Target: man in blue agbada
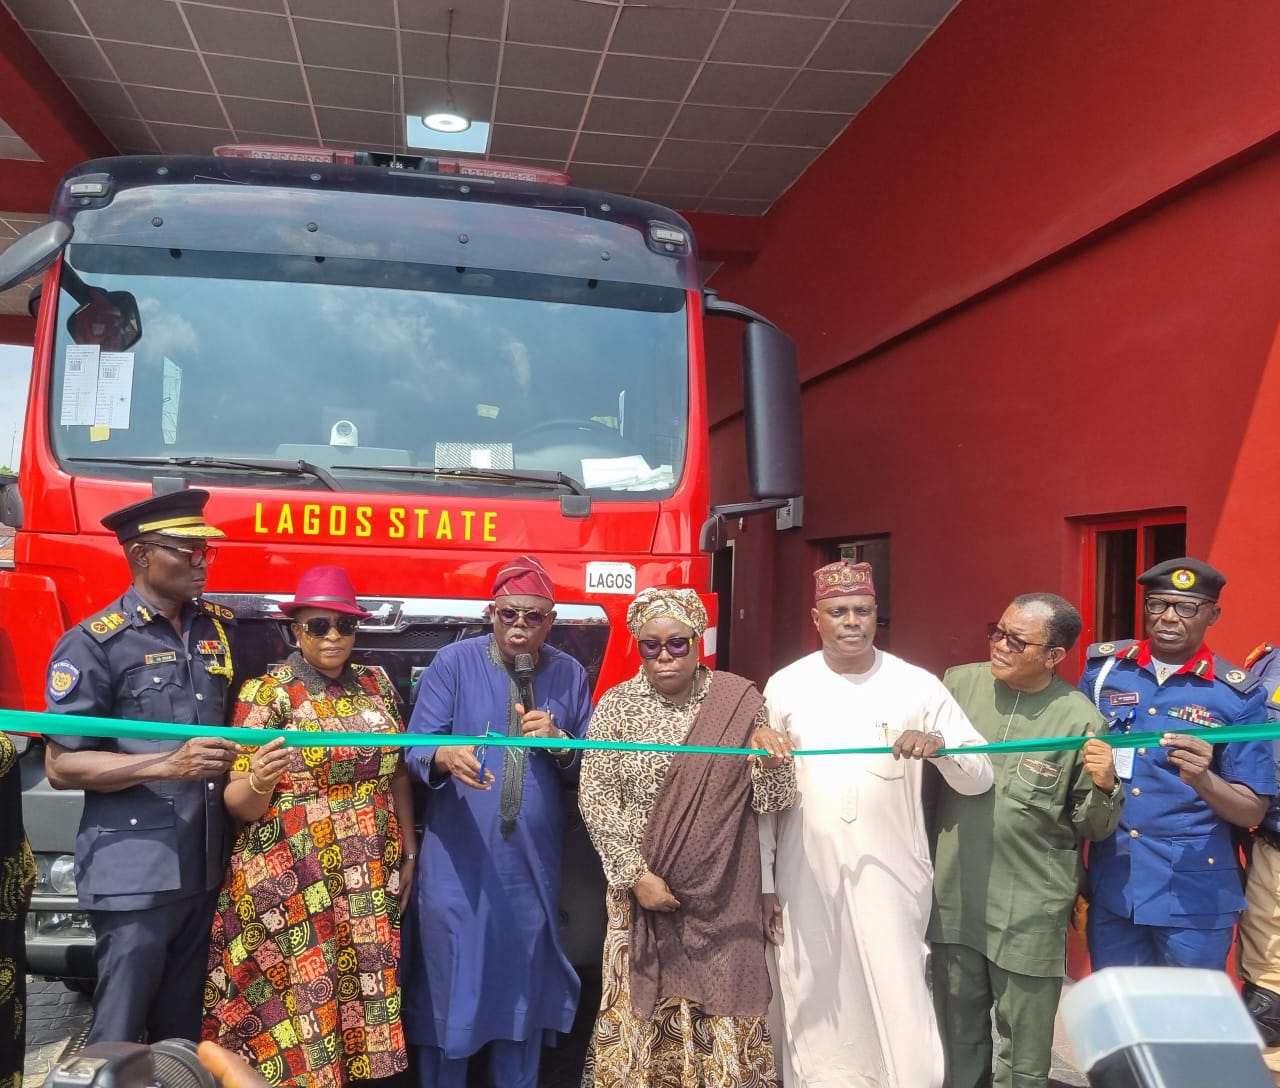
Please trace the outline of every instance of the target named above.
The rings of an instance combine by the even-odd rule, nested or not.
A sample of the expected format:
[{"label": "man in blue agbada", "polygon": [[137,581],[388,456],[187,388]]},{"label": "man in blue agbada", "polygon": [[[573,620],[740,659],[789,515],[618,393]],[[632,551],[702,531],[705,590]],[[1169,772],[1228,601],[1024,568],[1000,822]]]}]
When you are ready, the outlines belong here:
[{"label": "man in blue agbada", "polygon": [[[561,850],[568,790],[576,783],[580,761],[575,750],[484,747],[484,734],[582,738],[593,710],[585,670],[573,657],[544,644],[555,617],[553,583],[539,560],[523,555],[502,566],[494,582],[491,633],[446,646],[424,675],[408,731],[423,734],[423,743],[408,750],[410,772],[427,787],[422,867],[404,923],[402,962],[405,1025],[421,1088],[464,1088],[470,1058],[487,1045],[489,1083],[500,1088],[535,1088],[542,1045],[572,1028],[580,982],[561,947],[558,932]],[[475,735],[477,746],[435,746],[431,735]]]},{"label": "man in blue agbada", "polygon": [[1277,788],[1269,741],[1214,744],[1214,727],[1263,722],[1266,692],[1259,680],[1216,656],[1205,643],[1206,629],[1216,623],[1225,576],[1204,562],[1185,556],[1158,564],[1140,575],[1147,639],[1090,646],[1079,687],[1108,719],[1110,732],[1162,732],[1159,746],[1115,749],[1116,774],[1126,798],[1117,832],[1092,846],[1088,868],[1089,890],[1088,942],[1093,967],[1151,965],[1224,968],[1234,927],[1244,903],[1231,827],[1251,828],[1262,819]]}]

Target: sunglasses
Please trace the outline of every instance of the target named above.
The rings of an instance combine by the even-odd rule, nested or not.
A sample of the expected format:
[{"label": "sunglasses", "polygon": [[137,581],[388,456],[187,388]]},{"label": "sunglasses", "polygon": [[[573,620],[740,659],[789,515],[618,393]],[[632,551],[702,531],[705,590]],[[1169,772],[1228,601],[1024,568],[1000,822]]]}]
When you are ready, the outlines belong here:
[{"label": "sunglasses", "polygon": [[1162,616],[1168,609],[1172,608],[1177,616],[1184,619],[1194,618],[1202,607],[1214,605],[1213,601],[1202,601],[1198,603],[1187,601],[1172,601],[1154,597],[1144,598],[1143,604],[1145,612],[1150,616],[1155,617]]},{"label": "sunglasses", "polygon": [[192,567],[203,565],[207,566],[213,562],[217,552],[216,548],[205,544],[195,548],[190,548],[166,544],[158,541],[145,541],[146,544],[171,552],[185,555]]},{"label": "sunglasses", "polygon": [[987,628],[987,636],[993,645],[1004,641],[1009,650],[1016,654],[1022,654],[1029,646],[1044,647],[1049,644],[1030,642],[1006,631],[996,623],[988,623]]},{"label": "sunglasses", "polygon": [[689,637],[674,637],[663,641],[648,639],[638,640],[637,645],[641,657],[646,660],[656,660],[665,649],[672,658],[682,658],[688,655],[695,640]]},{"label": "sunglasses", "polygon": [[359,618],[352,616],[341,616],[332,621],[329,617],[315,617],[299,624],[302,629],[313,638],[322,638],[327,636],[332,628],[336,628],[340,637],[348,637],[355,634],[359,625]]},{"label": "sunglasses", "polygon": [[508,607],[496,608],[496,614],[503,624],[507,626],[514,626],[519,619],[523,618],[529,627],[534,628],[540,627],[549,614],[539,609],[532,609]]}]

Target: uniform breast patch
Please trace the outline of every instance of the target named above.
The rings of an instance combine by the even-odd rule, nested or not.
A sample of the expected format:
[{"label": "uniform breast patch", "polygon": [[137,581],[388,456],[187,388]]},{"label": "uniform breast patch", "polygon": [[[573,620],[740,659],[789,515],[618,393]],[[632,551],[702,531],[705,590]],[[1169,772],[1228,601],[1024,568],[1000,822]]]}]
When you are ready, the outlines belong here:
[{"label": "uniform breast patch", "polygon": [[1108,705],[1113,706],[1133,706],[1139,703],[1139,692],[1115,692],[1108,695]]},{"label": "uniform breast patch", "polygon": [[60,659],[51,666],[49,675],[48,688],[48,695],[51,700],[59,702],[72,692],[78,683],[81,674],[79,668],[67,659]]},{"label": "uniform breast patch", "polygon": [[177,653],[173,651],[152,653],[144,655],[144,663],[149,666],[162,663],[173,662],[177,661]]}]

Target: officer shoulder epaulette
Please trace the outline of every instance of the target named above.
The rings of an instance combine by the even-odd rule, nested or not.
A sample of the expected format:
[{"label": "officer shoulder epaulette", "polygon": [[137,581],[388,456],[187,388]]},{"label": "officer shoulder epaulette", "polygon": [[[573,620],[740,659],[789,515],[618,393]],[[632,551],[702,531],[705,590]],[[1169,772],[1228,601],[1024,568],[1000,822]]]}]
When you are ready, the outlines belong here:
[{"label": "officer shoulder epaulette", "polygon": [[80,625],[96,642],[105,643],[129,625],[129,618],[126,613],[118,609],[112,609],[82,621]]},{"label": "officer shoulder epaulette", "polygon": [[224,621],[235,621],[236,617],[233,611],[208,600],[201,598],[198,603],[201,609],[207,614]]},{"label": "officer shoulder epaulette", "polygon": [[1136,655],[1138,645],[1137,640],[1127,639],[1128,640],[1106,641],[1092,644],[1087,648],[1086,657],[1092,659],[1116,656],[1126,658]]},{"label": "officer shoulder epaulette", "polygon": [[1251,670],[1256,662],[1274,652],[1275,645],[1265,642],[1256,647],[1247,655],[1243,666],[1245,670]]},{"label": "officer shoulder epaulette", "polygon": [[1241,694],[1247,694],[1262,682],[1261,677],[1257,676],[1235,666],[1218,656],[1214,654],[1214,668],[1215,678],[1219,679]]}]

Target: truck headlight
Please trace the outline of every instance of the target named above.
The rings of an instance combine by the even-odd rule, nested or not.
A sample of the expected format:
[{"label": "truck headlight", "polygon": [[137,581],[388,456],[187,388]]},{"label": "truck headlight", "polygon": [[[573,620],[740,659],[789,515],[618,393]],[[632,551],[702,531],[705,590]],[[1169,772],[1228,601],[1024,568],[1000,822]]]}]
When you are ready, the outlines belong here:
[{"label": "truck headlight", "polygon": [[36,856],[37,868],[35,892],[45,894],[53,893],[72,896],[76,895],[75,866],[74,855],[64,854],[60,855],[40,854]]}]

